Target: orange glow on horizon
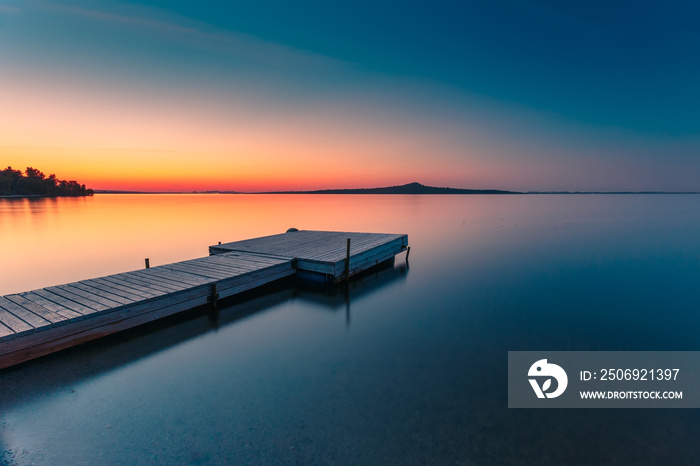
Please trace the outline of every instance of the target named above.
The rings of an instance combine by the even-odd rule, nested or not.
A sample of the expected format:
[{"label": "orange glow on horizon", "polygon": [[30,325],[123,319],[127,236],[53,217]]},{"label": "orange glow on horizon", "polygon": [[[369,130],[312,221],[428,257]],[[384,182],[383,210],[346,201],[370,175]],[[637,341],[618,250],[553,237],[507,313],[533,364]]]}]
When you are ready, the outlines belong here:
[{"label": "orange glow on horizon", "polygon": [[61,179],[74,179],[96,190],[154,191],[161,192],[224,190],[248,192],[287,190],[306,190],[338,188],[371,187],[402,184],[419,179],[408,170],[399,168],[389,176],[385,176],[386,169],[373,172],[362,166],[346,166],[343,160],[331,160],[321,163],[286,163],[282,160],[262,160],[258,163],[234,158],[222,158],[215,154],[185,154],[180,156],[164,153],[119,152],[108,157],[95,156],[93,152],[73,149],[37,150],[24,150],[13,148],[0,148],[0,158],[5,166],[10,165],[15,169],[24,170],[28,165],[41,170],[47,175],[54,173]]},{"label": "orange glow on horizon", "polygon": [[175,100],[165,95],[148,96],[126,87],[113,94],[106,93],[98,87],[67,82],[45,82],[36,77],[24,79],[0,78],[0,87],[14,90],[11,95],[2,95],[4,111],[0,115],[0,127],[4,129],[0,144],[0,163],[21,170],[31,166],[62,179],[75,180],[97,190],[184,192],[214,190],[248,192],[342,188],[361,188],[396,185],[415,181],[438,186],[489,188],[495,185],[481,174],[490,171],[488,158],[477,149],[469,154],[469,163],[465,163],[465,147],[459,143],[460,132],[451,127],[436,127],[418,115],[406,115],[374,108],[372,103],[342,102],[295,107],[238,94],[227,95],[223,103],[204,91]]}]

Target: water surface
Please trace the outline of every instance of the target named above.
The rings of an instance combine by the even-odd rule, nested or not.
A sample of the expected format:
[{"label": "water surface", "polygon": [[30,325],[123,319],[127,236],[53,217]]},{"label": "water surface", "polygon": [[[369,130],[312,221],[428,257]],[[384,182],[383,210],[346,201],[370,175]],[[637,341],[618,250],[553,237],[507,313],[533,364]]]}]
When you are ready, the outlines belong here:
[{"label": "water surface", "polygon": [[515,410],[507,408],[507,350],[697,350],[700,327],[700,195],[351,196],[315,195],[99,195],[82,199],[0,200],[0,244],[3,248],[0,295],[139,268],[147,256],[154,265],[207,255],[207,245],[282,232],[288,228],[407,233],[411,249],[409,265],[402,253],[393,266],[365,276],[347,290],[321,290],[287,282],[232,303],[217,316],[205,310],[0,372],[0,451],[8,464],[544,464],[697,464],[700,417],[696,410]]}]

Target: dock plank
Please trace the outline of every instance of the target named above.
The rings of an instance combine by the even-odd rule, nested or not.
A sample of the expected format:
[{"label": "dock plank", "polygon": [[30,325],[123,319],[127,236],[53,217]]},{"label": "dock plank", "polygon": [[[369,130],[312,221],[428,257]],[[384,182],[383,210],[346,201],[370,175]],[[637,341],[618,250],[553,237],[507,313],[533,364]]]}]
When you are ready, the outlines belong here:
[{"label": "dock plank", "polygon": [[262,264],[273,265],[282,262],[286,262],[295,258],[292,256],[282,256],[269,253],[260,253],[252,252],[242,253],[233,251],[235,252],[227,252],[208,257],[219,258],[224,258],[238,261],[257,262]]},{"label": "dock plank", "polygon": [[241,263],[237,265],[222,263],[211,261],[193,261],[191,262],[185,263],[185,265],[197,267],[207,270],[212,270],[229,274],[241,274],[256,270],[260,268],[250,264]]},{"label": "dock plank", "polygon": [[[170,284],[171,286],[190,287],[194,287],[211,284],[213,280],[209,278],[200,277],[167,269],[158,269],[158,280]],[[155,274],[143,275],[149,278],[154,278]]]},{"label": "dock plank", "polygon": [[150,287],[143,286],[143,284],[135,283],[122,276],[112,275],[100,279],[108,284],[110,283],[119,288],[142,295],[143,297],[150,298],[154,298],[162,296],[168,293],[161,290],[157,290]]},{"label": "dock plank", "polygon": [[0,313],[3,309],[8,312],[19,318],[31,326],[37,331],[45,330],[52,327],[52,323],[29,310],[3,297],[0,297]]},{"label": "dock plank", "polygon": [[217,264],[212,262],[204,263],[191,261],[193,262],[189,262],[180,264],[188,267],[192,267],[194,270],[211,271],[223,274],[227,276],[232,275],[237,275],[247,273],[258,269],[254,267],[232,267],[221,264]]},{"label": "dock plank", "polygon": [[212,264],[219,265],[227,267],[236,268],[247,270],[253,270],[266,267],[278,265],[280,263],[289,262],[287,261],[255,261],[242,259],[238,257],[228,257],[220,255],[221,256],[211,256],[208,262]]},{"label": "dock plank", "polygon": [[241,263],[237,265],[226,265],[222,263],[218,263],[212,260],[208,257],[200,259],[182,262],[173,265],[201,268],[207,270],[211,270],[227,274],[232,273],[244,273],[252,270],[256,267],[251,264]]},{"label": "dock plank", "polygon": [[211,283],[212,279],[182,273],[163,268],[156,268],[151,272],[144,270],[137,271],[137,274],[148,276],[152,276],[156,275],[160,278],[178,284],[185,284],[193,286],[197,286]]},{"label": "dock plank", "polygon": [[48,300],[61,305],[76,312],[81,313],[86,318],[91,318],[97,315],[98,311],[95,309],[74,301],[61,295],[45,289],[39,289],[32,292]]},{"label": "dock plank", "polygon": [[183,283],[177,284],[164,279],[163,278],[153,274],[145,275],[131,273],[122,277],[123,279],[139,285],[167,292],[167,293],[179,291],[190,287],[191,285]]},{"label": "dock plank", "polygon": [[[28,300],[17,294],[3,296],[4,298],[33,312],[49,322],[51,322],[54,327],[68,324],[71,320],[71,318],[62,315]],[[72,318],[73,322],[82,318],[78,313]]]},{"label": "dock plank", "polygon": [[132,304],[138,300],[128,298],[121,296],[103,288],[97,287],[92,287],[79,282],[75,282],[70,284],[70,286],[98,296],[106,298],[112,301],[122,305]]},{"label": "dock plank", "polygon": [[[78,321],[84,319],[84,314],[78,312],[49,300],[40,295],[35,292],[25,292],[19,294],[22,298],[35,303],[56,313],[68,317],[73,321]],[[34,291],[40,291],[39,289]]]},{"label": "dock plank", "polygon": [[52,293],[65,299],[72,303],[78,304],[87,310],[91,310],[93,312],[99,312],[110,309],[110,307],[97,302],[67,290],[61,286],[44,288],[44,291]]},{"label": "dock plank", "polygon": [[0,310],[0,322],[14,332],[17,337],[19,337],[36,332],[35,328],[9,312],[4,310]]},{"label": "dock plank", "polygon": [[121,285],[101,278],[98,278],[79,282],[82,284],[106,290],[136,301],[149,299],[153,296],[134,289],[122,286]]},{"label": "dock plank", "polygon": [[116,308],[121,307],[124,303],[116,300],[107,298],[96,293],[91,291],[87,291],[77,286],[70,284],[65,285],[60,285],[55,288],[59,289],[84,298],[93,302],[95,302],[108,308]]},{"label": "dock plank", "polygon": [[209,271],[194,267],[177,264],[171,264],[167,266],[162,266],[168,269],[205,277],[217,279],[226,278],[227,274],[223,273],[219,273],[214,271]]},{"label": "dock plank", "polygon": [[0,323],[0,342],[7,341],[16,338],[16,335],[14,331],[4,325],[4,324]]}]

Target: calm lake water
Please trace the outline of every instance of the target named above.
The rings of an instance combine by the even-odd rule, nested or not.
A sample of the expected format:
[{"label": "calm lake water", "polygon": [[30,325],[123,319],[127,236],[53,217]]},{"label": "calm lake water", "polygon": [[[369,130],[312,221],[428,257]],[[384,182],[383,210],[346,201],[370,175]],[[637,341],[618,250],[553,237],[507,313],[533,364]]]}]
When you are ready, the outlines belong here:
[{"label": "calm lake water", "polygon": [[204,309],[0,372],[0,464],[303,464],[618,465],[699,464],[700,411],[688,409],[515,410],[507,408],[507,352],[515,350],[700,350],[700,195],[335,196],[331,195],[99,195],[81,199],[0,200],[0,295],[140,268],[146,256],[155,265],[207,255],[208,245],[282,232],[288,228],[401,233],[409,234],[410,268],[401,254],[393,266],[365,276],[345,290],[308,289],[289,281],[232,303],[216,316]]}]

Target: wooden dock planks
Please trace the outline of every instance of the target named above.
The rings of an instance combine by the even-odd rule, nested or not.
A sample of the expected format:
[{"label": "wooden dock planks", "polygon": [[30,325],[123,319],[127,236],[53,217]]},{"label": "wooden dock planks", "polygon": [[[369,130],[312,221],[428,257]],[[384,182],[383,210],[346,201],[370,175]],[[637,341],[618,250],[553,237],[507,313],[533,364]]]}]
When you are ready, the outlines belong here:
[{"label": "wooden dock planks", "polygon": [[294,274],[298,271],[311,271],[336,282],[344,277],[347,238],[351,238],[350,259],[350,276],[394,256],[407,248],[407,235],[311,231],[301,231],[224,244],[210,247],[210,256],[24,292],[0,297],[0,369],[211,302],[219,298],[226,298]]},{"label": "wooden dock planks", "polygon": [[216,255],[234,252],[253,255],[286,257],[295,259],[295,269],[321,275],[328,281],[337,282],[345,278],[345,265],[347,250],[347,239],[351,239],[349,277],[354,275],[393,257],[408,247],[408,235],[375,233],[338,232],[303,230],[211,246],[209,254]]},{"label": "wooden dock planks", "polygon": [[208,257],[71,283],[0,297],[0,369],[46,354],[207,303],[211,298],[213,284],[220,297],[227,297],[295,273],[290,260],[275,258],[255,258],[247,260],[239,254],[234,257]]}]

